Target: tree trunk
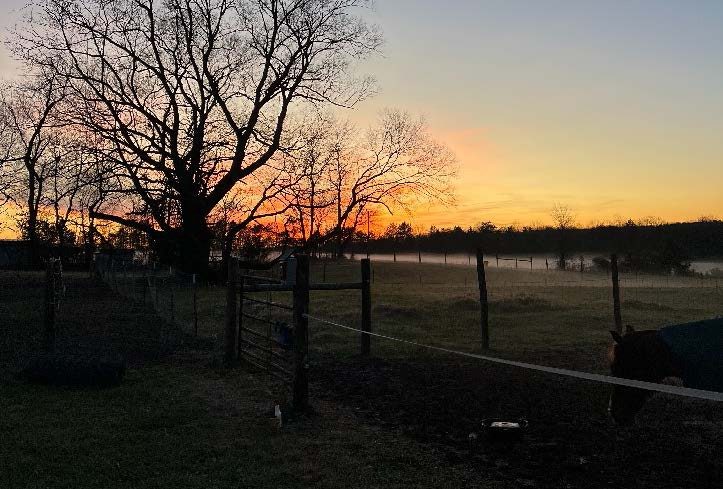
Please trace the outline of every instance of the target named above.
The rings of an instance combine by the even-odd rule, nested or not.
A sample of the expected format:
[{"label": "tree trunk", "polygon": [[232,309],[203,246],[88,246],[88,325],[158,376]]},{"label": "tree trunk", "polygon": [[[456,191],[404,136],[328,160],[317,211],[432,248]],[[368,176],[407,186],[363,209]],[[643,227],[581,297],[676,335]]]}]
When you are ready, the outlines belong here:
[{"label": "tree trunk", "polygon": [[567,247],[566,238],[566,231],[563,229],[559,229],[559,244],[558,257],[559,255],[558,263],[558,267],[561,271],[566,269],[567,254],[566,251]]},{"label": "tree trunk", "polygon": [[345,247],[342,232],[340,231],[337,237],[336,242],[337,240],[336,247],[336,258],[343,258]]},{"label": "tree trunk", "polygon": [[224,236],[223,242],[222,255],[221,265],[220,272],[220,279],[224,282],[228,279],[228,267],[232,253],[233,249],[233,242],[235,238],[235,234],[232,236]]},{"label": "tree trunk", "polygon": [[185,272],[191,274],[197,274],[206,277],[208,270],[210,249],[211,245],[211,234],[204,221],[202,225],[197,224],[185,227],[180,232],[178,247],[178,260],[176,264]]},{"label": "tree trunk", "polygon": [[344,258],[346,251],[347,250],[351,240],[348,236],[344,236],[343,229],[339,234],[337,239],[336,250],[336,254],[337,258]]},{"label": "tree trunk", "polygon": [[188,274],[196,274],[203,278],[207,278],[212,235],[205,222],[203,224],[189,225],[179,229],[154,233],[150,238],[154,250],[160,262],[174,266]]},{"label": "tree trunk", "polygon": [[90,266],[93,260],[93,255],[96,250],[95,239],[95,234],[96,232],[94,224],[94,219],[89,217],[88,225],[84,242],[85,258],[86,266]]},{"label": "tree trunk", "polygon": [[29,172],[27,201],[28,207],[27,234],[27,238],[30,243],[30,254],[31,266],[35,267],[40,263],[39,254],[39,246],[37,234],[37,218],[38,210],[35,204],[35,179],[31,171]]}]

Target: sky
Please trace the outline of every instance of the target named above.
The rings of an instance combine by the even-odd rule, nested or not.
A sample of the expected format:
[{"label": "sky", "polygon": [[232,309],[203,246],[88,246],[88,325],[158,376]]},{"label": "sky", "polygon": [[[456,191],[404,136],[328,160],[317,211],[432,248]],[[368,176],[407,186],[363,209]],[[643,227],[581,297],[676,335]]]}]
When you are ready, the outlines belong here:
[{"label": "sky", "polygon": [[[419,205],[410,216],[400,211],[387,220],[409,220],[417,226],[469,226],[486,220],[507,226],[551,223],[550,212],[555,203],[571,207],[579,224],[651,216],[669,221],[697,219],[702,216],[723,216],[723,55],[723,1],[618,0],[604,1],[570,0],[445,0],[383,0],[366,16],[383,28],[386,42],[381,54],[358,67],[377,78],[381,92],[358,106],[347,115],[362,126],[370,123],[381,109],[389,106],[425,116],[435,137],[456,152],[460,165],[455,207]],[[24,4],[27,0],[0,0],[1,10],[8,12]],[[5,74],[13,67],[5,52],[0,53],[0,71]],[[0,28],[12,25],[13,14],[0,16]]]}]

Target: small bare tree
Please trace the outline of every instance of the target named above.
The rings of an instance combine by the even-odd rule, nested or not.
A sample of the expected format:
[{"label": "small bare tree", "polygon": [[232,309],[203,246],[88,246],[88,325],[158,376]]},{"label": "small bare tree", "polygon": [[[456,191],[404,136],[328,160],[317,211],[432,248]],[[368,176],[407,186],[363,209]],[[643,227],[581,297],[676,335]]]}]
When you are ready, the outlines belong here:
[{"label": "small bare tree", "polygon": [[330,143],[338,133],[338,129],[333,118],[322,114],[314,114],[302,126],[297,145],[289,154],[293,164],[292,168],[296,177],[293,185],[289,186],[284,193],[287,203],[287,210],[284,221],[285,234],[296,237],[307,250],[312,251],[323,242],[323,235],[329,223],[331,208],[334,202],[334,192],[329,178],[334,158]]},{"label": "small bare tree", "polygon": [[335,241],[337,255],[342,255],[368,211],[383,211],[391,213],[398,209],[410,210],[415,204],[425,201],[452,203],[451,185],[457,169],[456,159],[448,148],[431,137],[424,119],[415,119],[406,113],[388,110],[382,113],[377,123],[363,135],[350,124],[337,122],[323,125],[324,140],[314,140],[313,151],[306,149],[303,155],[306,173],[291,195],[296,220],[301,228],[311,232],[301,232],[302,236],[313,236],[312,244]]},{"label": "small bare tree", "polygon": [[570,228],[574,227],[575,223],[575,216],[571,208],[565,204],[555,203],[551,212],[551,216],[559,235],[558,238],[558,268],[562,270],[566,269],[567,255],[567,241]]},{"label": "small bare tree", "polygon": [[32,262],[37,264],[39,257],[38,226],[39,216],[43,207],[52,202],[51,189],[53,182],[61,173],[61,161],[64,155],[57,117],[57,108],[65,96],[64,86],[57,77],[30,79],[29,83],[4,86],[0,100],[0,144],[3,148],[1,164],[3,169],[3,194],[5,199],[12,201],[25,212],[21,220],[23,235],[30,241]]}]

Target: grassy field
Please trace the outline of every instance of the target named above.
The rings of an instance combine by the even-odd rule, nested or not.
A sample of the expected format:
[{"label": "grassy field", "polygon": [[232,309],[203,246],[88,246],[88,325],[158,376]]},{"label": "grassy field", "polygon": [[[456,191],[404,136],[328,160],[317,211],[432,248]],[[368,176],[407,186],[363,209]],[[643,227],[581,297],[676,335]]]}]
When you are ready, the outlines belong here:
[{"label": "grassy field", "polygon": [[[607,350],[610,345],[609,329],[613,327],[611,280],[605,273],[586,273],[500,269],[487,269],[492,351],[508,358],[549,363],[554,366],[572,367],[598,372],[607,371]],[[480,352],[479,305],[476,271],[467,266],[378,262],[373,264],[372,317],[375,332],[431,345],[471,352]],[[653,329],[669,324],[723,315],[723,289],[717,281],[688,277],[671,277],[631,274],[622,276],[621,287],[623,322],[638,329]],[[156,301],[156,312],[190,333],[194,331],[193,287],[188,280],[160,281],[158,287],[146,291],[147,304]],[[356,291],[312,292],[310,314],[356,328],[360,327],[360,293]],[[225,311],[225,287],[200,287],[195,288],[198,335],[221,342]],[[344,356],[357,354],[359,341],[355,333],[312,321],[310,326],[311,348]],[[311,282],[347,282],[360,280],[359,262],[337,261],[323,266],[321,262],[312,262]],[[374,352],[382,358],[407,357],[410,347],[374,339]],[[246,309],[258,316],[290,321],[290,314],[263,306],[248,304]],[[136,279],[118,280],[120,292],[141,301],[143,295]],[[254,297],[290,304],[290,293],[256,293]],[[265,327],[249,321],[252,327]]]},{"label": "grassy field", "polygon": [[[177,280],[143,291],[134,275],[118,279],[118,293],[79,274],[66,279],[67,293],[58,316],[65,348],[120,350],[132,364],[125,382],[117,389],[91,390],[29,386],[8,374],[39,338],[43,284],[38,275],[2,273],[0,293],[0,353],[4,374],[0,375],[0,487],[629,487],[713,487],[721,481],[721,460],[714,455],[723,449],[723,420],[718,406],[661,395],[650,401],[634,427],[622,430],[610,426],[605,417],[606,387],[489,365],[375,339],[370,361],[358,358],[359,335],[312,321],[310,330],[313,415],[279,429],[270,413],[284,387],[270,377],[246,368],[226,372],[213,368],[223,322],[225,289],[199,286],[195,291],[199,339],[193,338],[193,288]],[[496,356],[605,373],[612,314],[611,295],[606,275],[505,270],[488,269],[492,350]],[[374,263],[373,328],[379,333],[464,351],[479,351],[479,313],[474,269],[458,266]],[[723,314],[723,292],[712,284],[686,278],[626,277],[623,282],[623,321],[644,328]],[[514,447],[484,446],[469,450],[466,437],[483,417],[504,415],[528,417],[532,427],[525,443]],[[310,313],[355,327],[359,326],[359,292],[313,292]],[[359,264],[345,261],[326,265],[326,282],[358,279]],[[322,282],[322,264],[313,263],[312,281]],[[277,293],[261,297],[287,303],[289,294]],[[255,314],[277,314],[256,306]]]}]

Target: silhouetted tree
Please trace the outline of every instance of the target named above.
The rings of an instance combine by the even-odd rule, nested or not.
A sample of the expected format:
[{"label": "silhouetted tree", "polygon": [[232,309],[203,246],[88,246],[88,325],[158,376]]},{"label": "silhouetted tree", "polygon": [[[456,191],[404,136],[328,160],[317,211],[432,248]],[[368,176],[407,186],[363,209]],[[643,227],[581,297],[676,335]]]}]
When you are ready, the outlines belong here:
[{"label": "silhouetted tree", "polygon": [[559,204],[555,204],[551,212],[551,216],[559,234],[558,261],[558,267],[563,270],[566,268],[567,256],[567,250],[568,230],[574,226],[575,218],[573,212],[567,205]]},{"label": "silhouetted tree", "polygon": [[[67,114],[70,120],[101,138],[100,148],[106,159],[114,162],[121,188],[111,190],[121,201],[92,210],[94,216],[146,232],[154,243],[189,272],[206,270],[211,239],[208,218],[227,195],[242,187],[256,189],[257,200],[266,198],[264,182],[257,178],[284,145],[284,129],[298,104],[350,106],[369,92],[370,83],[349,77],[351,62],[375,50],[381,41],[378,34],[355,15],[369,3],[365,0],[179,0],[159,1],[143,0],[39,0],[30,22],[19,31],[15,52],[31,66],[68,81],[67,94],[76,110]],[[227,230],[232,234],[254,220],[254,213],[267,214],[262,205],[246,205],[246,214]],[[136,217],[140,215],[152,217],[151,223]]]},{"label": "silhouetted tree", "polygon": [[431,138],[424,120],[416,119],[403,112],[387,110],[382,113],[377,123],[362,135],[350,124],[320,119],[317,127],[302,150],[300,163],[304,171],[298,184],[289,189],[290,207],[296,211],[292,221],[304,238],[314,236],[315,241],[324,243],[334,240],[338,256],[342,255],[368,211],[391,212],[396,208],[407,209],[418,201],[433,201],[441,205],[452,202],[451,182],[456,174],[456,160],[449,148]]},{"label": "silhouetted tree", "polygon": [[40,239],[38,235],[39,215],[43,206],[49,203],[48,194],[54,181],[56,186],[64,151],[58,129],[57,106],[65,96],[65,87],[58,77],[30,78],[28,82],[4,87],[0,101],[0,145],[3,149],[2,162],[3,194],[7,200],[11,200],[24,209],[24,215],[22,219],[22,236],[30,241],[31,259],[33,264],[38,264]]}]

